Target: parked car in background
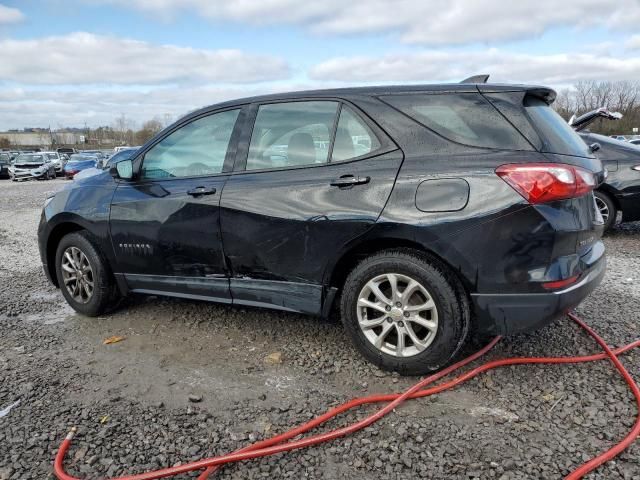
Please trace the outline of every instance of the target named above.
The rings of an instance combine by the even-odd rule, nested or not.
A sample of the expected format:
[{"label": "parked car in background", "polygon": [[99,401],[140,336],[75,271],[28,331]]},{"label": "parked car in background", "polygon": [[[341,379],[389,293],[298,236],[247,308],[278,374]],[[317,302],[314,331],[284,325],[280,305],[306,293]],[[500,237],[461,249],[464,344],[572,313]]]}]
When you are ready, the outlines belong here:
[{"label": "parked car in background", "polygon": [[447,365],[466,341],[470,330],[490,334],[507,334],[537,329],[579,304],[600,282],[606,269],[602,236],[603,223],[591,192],[604,179],[604,169],[580,138],[551,107],[556,92],[546,87],[514,85],[451,84],[327,90],[279,94],[227,102],[195,111],[167,128],[128,158],[113,163],[110,169],[77,181],[46,200],[38,232],[43,269],[74,310],[90,316],[101,315],[115,307],[117,298],[130,292],[172,296],[326,316],[337,302],[346,331],[362,354],[377,366],[407,374],[424,374]]},{"label": "parked car in background", "polygon": [[102,167],[104,169],[109,168],[114,165],[120,161],[132,158],[139,148],[140,147],[120,147],[120,149],[116,152],[105,162],[103,162]]},{"label": "parked car in background", "polygon": [[14,159],[9,167],[9,176],[13,181],[33,179],[45,180],[55,178],[56,174],[54,165],[46,155],[39,153],[28,153],[19,155]]},{"label": "parked car in background", "polygon": [[78,180],[101,173],[104,170],[110,168],[114,164],[122,160],[131,158],[137,150],[137,147],[129,147],[126,149],[122,149],[106,160],[105,158],[97,160],[94,168],[89,168],[81,171],[74,176],[74,180]]},{"label": "parked car in background", "polygon": [[621,113],[608,111],[605,107],[583,114],[579,118],[572,117],[569,123],[578,132],[585,143],[590,145],[596,156],[600,158],[608,173],[606,180],[595,191],[596,203],[605,222],[605,229],[611,228],[615,224],[618,212],[622,212],[622,222],[640,221],[640,146],[630,141],[622,141],[609,137],[589,132],[586,128],[598,118],[602,118],[615,121],[623,117]]},{"label": "parked car in background", "polygon": [[47,152],[41,152],[48,157],[50,161],[54,164],[56,175],[62,175],[64,166],[69,158],[64,154],[62,154],[56,151],[56,152],[49,151]]},{"label": "parked car in background", "polygon": [[640,145],[640,139],[633,139],[628,142],[634,145]]},{"label": "parked car in background", "polygon": [[94,168],[99,160],[97,156],[81,153],[71,155],[69,159],[65,165],[63,169],[64,175],[66,179],[73,179],[75,175],[82,171],[90,168]]},{"label": "parked car in background", "polygon": [[75,148],[67,147],[61,147],[56,149],[56,151],[61,154],[66,154],[64,155],[70,156],[73,154],[77,153],[77,151]]},{"label": "parked car in background", "polygon": [[99,159],[105,158],[105,156],[106,156],[102,150],[83,150],[78,153],[80,153],[86,155],[92,155],[98,158]]},{"label": "parked car in background", "polygon": [[114,148],[114,153],[117,153],[123,150],[133,149],[137,149],[141,147],[139,146],[117,146],[115,147]]},{"label": "parked car in background", "polygon": [[11,163],[12,157],[10,152],[0,152],[0,178],[9,178],[9,167]]}]

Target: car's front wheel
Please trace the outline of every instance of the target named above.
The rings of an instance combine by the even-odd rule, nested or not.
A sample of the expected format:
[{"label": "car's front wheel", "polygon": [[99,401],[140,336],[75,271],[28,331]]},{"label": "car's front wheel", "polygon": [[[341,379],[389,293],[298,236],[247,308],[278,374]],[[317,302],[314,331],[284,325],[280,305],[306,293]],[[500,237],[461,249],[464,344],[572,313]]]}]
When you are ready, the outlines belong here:
[{"label": "car's front wheel", "polygon": [[116,306],[119,294],[107,262],[92,236],[86,232],[74,232],[63,237],[58,246],[56,256],[56,273],[59,285],[63,295],[71,307],[80,313],[89,316],[97,316],[107,312]]},{"label": "car's front wheel", "polygon": [[355,345],[367,359],[381,368],[409,375],[421,375],[438,369],[446,365],[463,345],[469,326],[468,306],[452,278],[438,265],[416,252],[408,250],[390,250],[381,252],[364,260],[352,271],[345,282],[341,303],[341,314],[344,325]]}]

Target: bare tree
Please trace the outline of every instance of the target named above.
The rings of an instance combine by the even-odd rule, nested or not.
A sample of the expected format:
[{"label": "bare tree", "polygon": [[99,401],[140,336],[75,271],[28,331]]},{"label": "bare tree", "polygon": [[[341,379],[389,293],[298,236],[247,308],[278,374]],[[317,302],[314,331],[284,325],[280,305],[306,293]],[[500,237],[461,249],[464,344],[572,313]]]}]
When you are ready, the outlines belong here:
[{"label": "bare tree", "polygon": [[618,121],[597,120],[590,127],[591,131],[608,135],[617,134],[632,134],[633,127],[640,127],[640,81],[622,81],[614,82],[582,81],[574,84],[572,88],[560,91],[554,106],[558,113],[566,119],[570,118],[573,114],[579,115],[598,108],[604,107],[612,111],[623,113],[623,118]]},{"label": "bare tree", "polygon": [[142,129],[135,133],[135,139],[137,144],[142,144],[149,140],[155,135],[162,130],[163,126],[160,120],[156,118],[143,123]]}]

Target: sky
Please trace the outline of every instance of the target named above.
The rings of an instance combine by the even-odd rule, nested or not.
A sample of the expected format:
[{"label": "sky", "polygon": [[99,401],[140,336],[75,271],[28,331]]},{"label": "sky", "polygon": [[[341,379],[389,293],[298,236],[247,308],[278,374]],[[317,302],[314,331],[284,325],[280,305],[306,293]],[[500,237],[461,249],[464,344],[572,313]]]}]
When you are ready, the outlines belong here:
[{"label": "sky", "polygon": [[153,117],[167,123],[194,109],[225,100],[263,93],[356,85],[455,82],[474,74],[491,74],[491,81],[544,84],[561,90],[580,80],[617,80],[640,81],[640,0],[347,0],[137,0],[0,0],[0,130],[34,127],[92,127],[114,124],[115,119],[124,114],[134,129]]}]

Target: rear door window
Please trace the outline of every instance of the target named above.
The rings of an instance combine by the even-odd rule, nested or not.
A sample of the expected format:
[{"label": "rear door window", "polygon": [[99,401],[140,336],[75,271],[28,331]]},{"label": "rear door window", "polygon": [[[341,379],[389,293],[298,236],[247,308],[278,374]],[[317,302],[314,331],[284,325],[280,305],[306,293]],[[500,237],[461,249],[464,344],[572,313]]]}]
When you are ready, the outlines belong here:
[{"label": "rear door window", "polygon": [[534,150],[531,145],[516,128],[512,125],[485,99],[480,94],[468,93],[459,94],[413,94],[384,96],[382,99],[426,127],[443,137],[453,142],[476,147],[510,150]]},{"label": "rear door window", "polygon": [[339,103],[334,101],[302,101],[261,105],[258,110],[251,138],[246,166],[246,170],[259,170],[327,163],[333,128],[335,123]]},{"label": "rear door window", "polygon": [[347,160],[365,155],[380,149],[380,142],[375,135],[367,125],[350,107],[343,105],[340,115],[336,131],[336,135],[331,160],[333,162]]}]

